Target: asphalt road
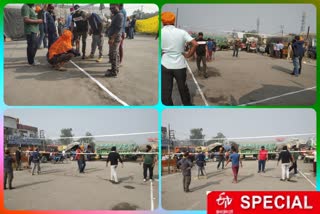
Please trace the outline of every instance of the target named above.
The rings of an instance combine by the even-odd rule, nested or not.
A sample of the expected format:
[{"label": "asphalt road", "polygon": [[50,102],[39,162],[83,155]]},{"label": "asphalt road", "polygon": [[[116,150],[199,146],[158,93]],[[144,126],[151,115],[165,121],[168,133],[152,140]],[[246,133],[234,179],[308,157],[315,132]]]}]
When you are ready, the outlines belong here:
[{"label": "asphalt road", "polygon": [[[302,65],[302,74],[298,77],[290,75],[293,69],[292,63],[284,59],[276,59],[264,55],[252,53],[240,52],[238,58],[232,57],[232,51],[217,51],[215,60],[207,63],[209,77],[206,79],[197,72],[196,62],[189,59],[189,64],[208,104],[211,105],[242,105],[270,98],[276,98],[253,104],[251,105],[313,105],[316,101],[316,89],[303,91],[295,94],[281,96],[285,94],[302,90],[316,86],[316,61],[311,61]],[[187,84],[188,84],[194,105],[205,105],[205,104],[190,74],[188,74]],[[181,105],[180,97],[176,85],[173,94],[174,105]]]},{"label": "asphalt road", "polygon": [[[26,51],[26,41],[13,41],[5,43],[4,82],[4,100],[7,105],[122,105],[113,99],[92,80],[76,67],[70,63],[64,65],[69,70],[65,72],[54,71],[46,61],[46,57],[47,49],[39,49],[35,58],[41,62],[41,66],[31,66],[27,64]],[[120,68],[120,72],[117,78],[108,78],[104,77],[105,71],[111,67],[107,55],[108,46],[106,37],[103,50],[104,57],[103,61],[99,63],[95,62],[96,59],[89,59],[83,60],[79,57],[72,59],[75,63],[87,72],[120,99],[129,105],[153,105],[158,103],[158,40],[154,40],[154,36],[149,36],[137,35],[134,40],[125,40],[124,45],[124,59]],[[91,43],[91,37],[87,38],[87,55],[90,55]],[[96,57],[98,56],[98,50],[96,50]]]},{"label": "asphalt road", "polygon": [[[230,164],[223,170],[216,170],[217,162],[211,162],[206,165],[207,179],[197,179],[197,171],[196,167],[193,167],[192,174],[192,179],[190,189],[193,192],[187,193],[183,193],[182,178],[181,173],[170,174],[162,177],[162,208],[170,210],[206,210],[206,196],[209,191],[242,191],[259,190],[270,191],[275,190],[280,191],[293,190],[302,191],[315,191],[315,187],[310,183],[316,184],[316,180],[313,175],[311,163],[307,164],[300,161],[298,163],[298,169],[302,172],[292,177],[292,182],[287,182],[280,181],[281,175],[281,164],[278,168],[275,161],[268,161],[266,164],[266,173],[257,174],[257,169],[258,165],[257,161],[243,161],[243,168],[239,168],[238,184],[233,184],[232,182],[233,176]],[[303,177],[304,174],[310,181]]]},{"label": "asphalt road", "polygon": [[[124,168],[118,167],[117,172],[120,184],[113,184],[109,181],[110,177],[110,166],[106,169],[104,161],[92,161],[88,162],[85,170],[86,174],[79,174],[77,170],[77,162],[73,161],[63,164],[54,164],[48,163],[42,164],[42,174],[32,176],[29,170],[15,171],[13,185],[17,189],[4,191],[4,203],[6,208],[12,210],[115,210],[119,209],[124,210],[150,210],[152,202],[155,210],[158,206],[158,167],[154,167],[154,171],[156,180],[152,182],[148,181],[143,183],[142,166],[135,162],[124,162]],[[151,192],[153,193],[152,199]]]}]

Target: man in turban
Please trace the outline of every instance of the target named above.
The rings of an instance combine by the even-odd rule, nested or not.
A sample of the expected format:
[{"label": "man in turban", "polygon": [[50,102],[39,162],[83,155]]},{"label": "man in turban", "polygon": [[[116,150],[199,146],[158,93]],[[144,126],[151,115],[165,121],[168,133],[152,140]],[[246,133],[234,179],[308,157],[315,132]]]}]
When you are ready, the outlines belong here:
[{"label": "man in turban", "polygon": [[[189,91],[188,87],[186,83],[187,73],[187,65],[186,58],[192,57],[198,45],[195,39],[190,36],[185,30],[179,29],[174,26],[175,20],[175,14],[168,12],[163,12],[161,16],[163,27],[161,31],[162,39],[162,63],[161,67],[162,77],[162,103],[165,105],[173,105],[172,97],[173,83],[173,79],[175,78],[181,98],[183,105],[192,105]],[[184,53],[185,45],[191,43],[191,48],[188,53]]]},{"label": "man in turban", "polygon": [[61,71],[65,71],[67,70],[63,66],[66,62],[70,61],[72,57],[79,56],[80,56],[80,53],[73,49],[72,46],[72,32],[69,30],[65,30],[62,35],[62,36],[57,39],[51,46],[49,49],[48,56],[48,61],[56,70]]}]

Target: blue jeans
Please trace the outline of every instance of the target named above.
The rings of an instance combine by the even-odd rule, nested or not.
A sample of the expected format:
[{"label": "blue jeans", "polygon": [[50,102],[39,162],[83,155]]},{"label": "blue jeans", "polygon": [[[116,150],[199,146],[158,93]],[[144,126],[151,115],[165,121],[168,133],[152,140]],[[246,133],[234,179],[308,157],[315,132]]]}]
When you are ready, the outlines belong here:
[{"label": "blue jeans", "polygon": [[293,62],[294,70],[293,71],[294,75],[298,76],[299,74],[300,65],[299,62],[299,57],[293,57]]},{"label": "blue jeans", "polygon": [[263,171],[264,173],[265,169],[266,160],[259,160],[258,163],[258,169],[259,173],[261,171]]},{"label": "blue jeans", "polygon": [[44,26],[45,25],[41,24],[39,26],[40,33],[38,39],[38,49],[40,48],[42,43],[43,43],[43,47],[46,48],[47,48],[47,39],[44,32]]},{"label": "blue jeans", "polygon": [[130,39],[134,39],[134,27],[130,27],[129,30],[129,37]]},{"label": "blue jeans", "polygon": [[37,51],[37,34],[35,33],[31,33],[26,35],[27,43],[27,54],[28,62],[30,65],[34,63],[34,59]]}]

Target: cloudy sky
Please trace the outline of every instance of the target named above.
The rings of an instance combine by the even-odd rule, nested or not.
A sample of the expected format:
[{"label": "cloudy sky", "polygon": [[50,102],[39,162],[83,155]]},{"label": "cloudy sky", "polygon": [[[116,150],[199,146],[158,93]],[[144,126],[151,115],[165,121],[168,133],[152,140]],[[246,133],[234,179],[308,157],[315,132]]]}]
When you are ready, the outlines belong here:
[{"label": "cloudy sky", "polygon": [[162,125],[168,127],[169,123],[172,129],[176,131],[176,138],[181,139],[189,139],[190,129],[195,128],[203,128],[203,134],[205,134],[207,139],[215,137],[218,132],[222,132],[227,137],[250,137],[291,134],[312,133],[316,133],[316,116],[314,111],[310,109],[193,109],[175,110],[172,109],[163,111]]},{"label": "cloudy sky", "polygon": [[238,31],[245,30],[255,30],[257,27],[257,19],[260,18],[260,33],[273,34],[280,33],[281,29],[280,26],[283,25],[285,33],[300,33],[301,21],[303,12],[306,12],[306,31],[308,26],[310,26],[310,32],[316,32],[316,8],[310,4],[206,4],[167,4],[162,9],[162,11],[170,11],[176,13],[178,7],[178,26],[187,30],[201,31],[215,33],[234,30]]},{"label": "cloudy sky", "polygon": [[[148,132],[153,132],[158,130],[158,124],[157,113],[155,110],[147,109],[128,110],[120,109],[41,109],[10,109],[5,112],[5,115],[19,119],[22,124],[34,126],[39,128],[39,130],[44,130],[47,138],[60,136],[60,130],[63,128],[72,128],[74,136],[83,136],[88,131],[94,135],[121,134],[127,133]],[[149,135],[116,137],[100,138],[96,138],[96,141],[110,140],[123,141],[130,141],[132,140],[138,143],[146,143],[146,139],[150,137],[158,137],[158,134],[147,134]]]}]

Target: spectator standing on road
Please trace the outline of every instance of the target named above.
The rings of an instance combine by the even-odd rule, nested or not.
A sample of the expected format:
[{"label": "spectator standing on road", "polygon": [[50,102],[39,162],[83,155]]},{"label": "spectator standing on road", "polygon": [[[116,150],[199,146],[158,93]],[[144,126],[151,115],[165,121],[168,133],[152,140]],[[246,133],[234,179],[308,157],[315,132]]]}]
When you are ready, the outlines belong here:
[{"label": "spectator standing on road", "polygon": [[191,181],[191,169],[193,165],[189,158],[188,159],[189,154],[187,151],[185,154],[184,152],[183,158],[179,161],[177,165],[178,165],[179,169],[181,169],[183,177],[183,184],[184,192],[190,192],[189,185],[190,187]]},{"label": "spectator standing on road", "polygon": [[293,162],[292,159],[291,153],[288,150],[287,146],[283,146],[283,150],[280,152],[277,165],[279,165],[280,160],[281,160],[282,174],[280,181],[285,181],[287,178],[288,182],[290,179],[289,174],[289,170],[290,162]]},{"label": "spectator standing on road", "polygon": [[293,51],[292,50],[292,43],[288,43],[288,52],[287,59],[288,61],[292,60]]},{"label": "spectator standing on road", "polygon": [[32,159],[33,165],[32,174],[33,176],[37,167],[37,174],[40,174],[41,169],[40,166],[40,161],[41,157],[40,156],[39,150],[37,147],[34,152],[32,154]]},{"label": "spectator standing on road", "polygon": [[129,30],[129,39],[134,39],[134,32],[136,24],[136,18],[134,14],[130,23]]},{"label": "spectator standing on road", "polygon": [[15,153],[16,159],[16,171],[21,170],[21,147],[18,147],[18,148]]},{"label": "spectator standing on road", "polygon": [[299,151],[297,147],[295,147],[292,155],[293,164],[290,166],[289,171],[290,172],[293,168],[294,170],[294,174],[297,174],[298,173],[297,168],[297,163],[299,155],[299,154],[298,150]]},{"label": "spectator standing on road", "polygon": [[108,166],[108,162],[110,162],[111,174],[111,176],[110,181],[114,183],[114,184],[118,184],[118,178],[116,170],[117,166],[118,168],[118,163],[119,161],[122,165],[123,168],[123,162],[119,154],[116,150],[116,148],[114,145],[111,149],[111,152],[109,154],[106,162],[106,166]]},{"label": "spectator standing on road", "polygon": [[12,185],[13,177],[14,179],[13,169],[12,165],[14,161],[10,154],[9,148],[5,150],[4,161],[4,189],[7,189],[7,181],[9,185],[9,190],[14,189]]},{"label": "spectator standing on road", "polygon": [[239,49],[241,44],[240,39],[236,39],[234,42],[233,47],[233,57],[238,57],[238,55]]},{"label": "spectator standing on road", "polygon": [[49,64],[51,64],[55,70],[61,71],[65,71],[68,70],[62,66],[69,61],[74,57],[76,56],[80,56],[80,53],[73,49],[72,46],[72,32],[68,30],[65,30],[62,35],[62,36],[57,39],[51,46],[49,49],[48,56],[48,60]]},{"label": "spectator standing on road", "polygon": [[103,32],[103,26],[102,19],[95,13],[89,13],[88,12],[87,17],[89,24],[89,35],[92,35],[92,40],[91,49],[90,58],[94,58],[95,52],[98,45],[99,55],[99,56],[96,62],[100,62],[102,61],[103,53],[103,45],[104,41]]},{"label": "spectator standing on road", "polygon": [[221,146],[218,153],[218,161],[219,161],[217,166],[217,170],[219,170],[221,164],[222,170],[224,169],[225,155],[225,151],[223,146]]},{"label": "spectator standing on road", "polygon": [[226,164],[226,167],[230,161],[231,163],[232,161],[232,169],[234,177],[234,178],[232,183],[236,183],[239,181],[237,180],[239,169],[239,164],[242,168],[242,162],[240,157],[240,153],[239,155],[237,151],[233,146],[232,151],[232,153],[229,158]]},{"label": "spectator standing on road", "polygon": [[41,47],[42,42],[43,44],[43,48],[48,48],[47,40],[46,23],[46,14],[47,7],[46,3],[42,9],[41,10],[40,6],[37,6],[39,11],[35,11],[37,12],[38,19],[42,19],[43,21],[43,23],[39,24],[39,31],[40,33],[38,39],[38,47],[36,48],[40,49]]},{"label": "spectator standing on road", "polygon": [[85,165],[83,164],[85,164],[84,159],[84,155],[82,150],[80,146],[77,146],[75,159],[77,160],[78,165],[79,173],[84,173],[84,169]]},{"label": "spectator standing on road", "polygon": [[121,39],[119,47],[120,63],[121,64],[123,60],[124,54],[124,50],[123,46],[124,46],[125,35],[125,31],[127,15],[125,8],[124,10],[124,6],[123,4],[119,4],[119,9],[121,14],[122,12],[123,17],[122,22],[121,35]]},{"label": "spectator standing on road", "polygon": [[130,22],[130,17],[127,17],[126,22],[125,30],[126,36],[126,38],[129,38],[130,32],[129,34],[130,24],[131,20]]},{"label": "spectator standing on road", "polygon": [[316,175],[316,168],[317,158],[316,149],[315,147],[313,153],[314,157],[313,166],[314,178]]},{"label": "spectator standing on road", "polygon": [[[87,21],[85,16],[85,12],[81,10],[79,5],[75,5],[74,7],[74,11],[75,11],[72,16],[72,19],[71,30],[74,34],[76,44],[76,48],[77,52],[80,52],[80,39],[82,39],[82,59],[85,59],[86,57],[86,41],[88,34],[88,21]],[[74,27],[74,26],[76,26],[75,30]]]},{"label": "spectator standing on road", "polygon": [[303,46],[304,45],[304,41],[300,39],[300,36],[296,36],[295,38],[295,42],[292,44],[293,54],[293,60],[294,60],[293,64],[296,70],[298,67],[298,71],[295,72],[295,69],[292,74],[293,75],[297,76],[301,74],[302,64],[302,58],[303,60],[305,50]]},{"label": "spectator standing on road", "polygon": [[[145,154],[143,157],[143,170],[144,182],[146,182],[147,176],[147,172],[149,169],[149,175],[150,181],[153,181],[153,171],[155,164],[157,160],[156,161],[156,156],[153,154]],[[152,147],[149,145],[147,145],[146,148],[146,153],[150,153],[152,151]]]},{"label": "spectator standing on road", "polygon": [[40,63],[34,59],[37,51],[38,46],[38,42],[39,24],[43,23],[43,19],[38,19],[34,9],[34,4],[24,4],[21,9],[21,16],[23,17],[24,25],[24,32],[26,36],[27,42],[27,54],[28,64],[31,65],[39,65]]},{"label": "spectator standing on road", "polygon": [[[208,78],[207,69],[206,59],[207,51],[207,43],[205,39],[203,37],[203,33],[201,32],[198,33],[198,37],[196,40],[198,44],[197,48],[196,49],[197,59],[196,57],[197,68],[200,75],[202,70],[204,74],[203,74],[205,78]],[[201,69],[201,61],[203,65],[203,69]]]},{"label": "spectator standing on road", "polygon": [[296,36],[292,46],[293,52],[293,62],[294,68],[293,73],[290,74],[297,76],[295,77],[298,77],[301,73],[302,59],[304,55],[303,41],[299,41],[299,36]]},{"label": "spectator standing on road", "polygon": [[57,40],[58,36],[56,25],[55,26],[56,17],[54,13],[54,6],[51,4],[49,4],[47,8],[46,18],[46,22],[47,22],[45,26],[46,26],[46,30],[45,30],[47,34],[48,38],[48,49],[50,49],[51,45]]},{"label": "spectator standing on road", "polygon": [[110,4],[110,8],[112,15],[113,13],[110,29],[109,27],[108,32],[109,42],[108,40],[109,48],[109,58],[111,65],[111,69],[108,69],[106,73],[105,74],[106,77],[116,77],[119,72],[120,61],[119,48],[121,42],[121,38],[123,25],[123,14],[120,12],[118,4]]},{"label": "spectator standing on road", "polygon": [[205,167],[204,169],[205,165],[205,156],[203,152],[200,152],[196,157],[196,164],[198,168],[198,180],[200,176],[201,173],[201,176],[205,176]]},{"label": "spectator standing on road", "polygon": [[207,46],[208,54],[207,61],[211,61],[212,60],[213,50],[213,42],[210,37],[209,39],[208,37]]},{"label": "spectator standing on road", "polygon": [[268,159],[268,150],[266,150],[264,146],[261,146],[261,150],[259,151],[258,158],[258,173],[262,172],[265,173],[265,168],[266,162]]},{"label": "spectator standing on road", "polygon": [[[162,52],[161,69],[162,79],[161,83],[162,95],[162,103],[165,105],[173,105],[172,95],[173,85],[173,79],[175,78],[183,105],[192,105],[191,100],[190,93],[186,82],[187,74],[187,63],[186,58],[192,57],[198,45],[195,39],[190,36],[185,30],[179,29],[174,26],[175,20],[175,15],[170,12],[163,12],[161,16],[162,22],[164,26],[161,31],[162,39]],[[184,53],[185,45],[187,43],[192,43],[192,46],[188,53]]]}]

